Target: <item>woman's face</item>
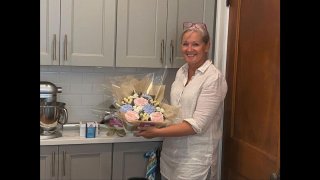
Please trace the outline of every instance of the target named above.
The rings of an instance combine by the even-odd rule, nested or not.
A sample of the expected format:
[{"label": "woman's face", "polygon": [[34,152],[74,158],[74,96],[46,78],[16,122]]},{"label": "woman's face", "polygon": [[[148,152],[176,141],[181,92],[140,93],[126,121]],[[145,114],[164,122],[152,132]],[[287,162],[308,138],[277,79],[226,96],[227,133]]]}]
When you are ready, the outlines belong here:
[{"label": "woman's face", "polygon": [[186,32],[183,36],[181,44],[181,51],[183,55],[186,62],[190,65],[196,65],[200,66],[207,58],[207,56],[209,49],[210,44],[209,43],[205,44],[202,40],[202,36],[200,32],[190,31],[188,32]]}]

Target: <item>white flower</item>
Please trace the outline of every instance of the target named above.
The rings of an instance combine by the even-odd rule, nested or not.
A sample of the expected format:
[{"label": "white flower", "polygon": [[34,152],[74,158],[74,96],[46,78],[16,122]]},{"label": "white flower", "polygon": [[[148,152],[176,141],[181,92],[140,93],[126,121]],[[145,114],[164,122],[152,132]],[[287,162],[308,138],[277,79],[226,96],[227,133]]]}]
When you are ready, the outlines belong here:
[{"label": "white flower", "polygon": [[134,111],[140,113],[138,112],[142,111],[143,107],[144,106],[133,106]]}]

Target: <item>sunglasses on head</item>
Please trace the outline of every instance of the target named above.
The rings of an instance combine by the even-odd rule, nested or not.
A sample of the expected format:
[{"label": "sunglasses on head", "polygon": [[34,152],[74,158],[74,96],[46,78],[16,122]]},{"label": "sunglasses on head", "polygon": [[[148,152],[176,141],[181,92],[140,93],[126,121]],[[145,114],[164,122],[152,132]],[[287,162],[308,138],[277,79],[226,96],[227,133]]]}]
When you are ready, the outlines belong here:
[{"label": "sunglasses on head", "polygon": [[206,24],[202,23],[185,22],[183,24],[183,30],[190,29],[196,28],[195,29],[207,30]]}]

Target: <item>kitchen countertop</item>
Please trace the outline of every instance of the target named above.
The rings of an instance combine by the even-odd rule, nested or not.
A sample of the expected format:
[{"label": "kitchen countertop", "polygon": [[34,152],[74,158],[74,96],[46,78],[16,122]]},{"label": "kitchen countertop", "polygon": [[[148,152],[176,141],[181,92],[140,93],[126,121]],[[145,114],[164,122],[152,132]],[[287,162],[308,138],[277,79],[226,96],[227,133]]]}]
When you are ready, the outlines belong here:
[{"label": "kitchen countertop", "polygon": [[71,128],[67,127],[68,128],[64,127],[62,131],[62,137],[55,138],[49,139],[40,139],[40,145],[58,145],[79,144],[84,144],[105,143],[115,143],[132,142],[136,142],[157,141],[161,141],[164,139],[162,138],[157,138],[147,139],[142,137],[138,137],[134,136],[132,132],[127,132],[125,136],[121,137],[115,134],[112,136],[107,136],[106,133],[108,131],[100,131],[98,136],[94,138],[90,138],[80,137],[79,134],[79,126],[75,125],[75,127],[73,124]]}]

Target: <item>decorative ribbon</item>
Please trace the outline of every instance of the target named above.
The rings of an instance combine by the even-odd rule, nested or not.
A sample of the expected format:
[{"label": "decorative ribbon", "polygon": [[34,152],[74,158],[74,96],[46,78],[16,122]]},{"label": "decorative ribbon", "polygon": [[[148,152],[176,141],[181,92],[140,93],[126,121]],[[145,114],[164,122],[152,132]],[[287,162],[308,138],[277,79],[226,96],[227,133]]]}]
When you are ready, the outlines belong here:
[{"label": "decorative ribbon", "polygon": [[146,175],[145,177],[149,180],[155,180],[156,174],[157,160],[155,151],[151,150],[153,151],[149,151],[144,154],[144,156],[147,160],[147,164],[146,169],[147,167]]}]

